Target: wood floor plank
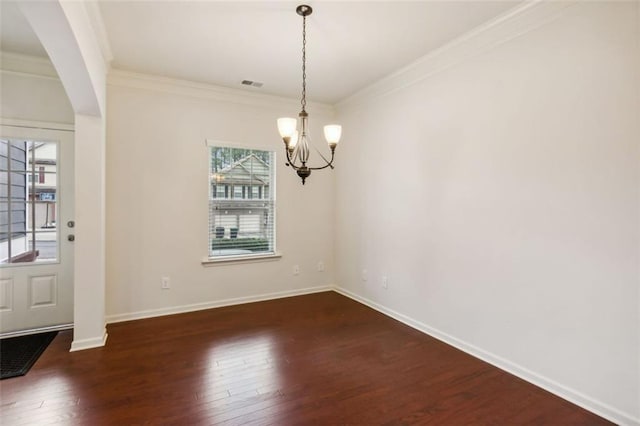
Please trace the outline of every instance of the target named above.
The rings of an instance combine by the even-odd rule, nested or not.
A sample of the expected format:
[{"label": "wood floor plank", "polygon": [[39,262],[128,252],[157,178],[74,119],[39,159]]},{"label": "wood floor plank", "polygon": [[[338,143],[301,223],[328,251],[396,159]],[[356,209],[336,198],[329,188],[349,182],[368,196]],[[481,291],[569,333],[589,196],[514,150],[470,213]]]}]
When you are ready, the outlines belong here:
[{"label": "wood floor plank", "polygon": [[195,425],[332,424],[536,425],[547,424],[597,425],[611,423],[539,388],[336,293],[322,293],[109,325],[107,347],[70,353],[71,332],[61,332],[26,376],[0,381],[0,424],[5,425],[63,424],[72,425],[183,424]]}]

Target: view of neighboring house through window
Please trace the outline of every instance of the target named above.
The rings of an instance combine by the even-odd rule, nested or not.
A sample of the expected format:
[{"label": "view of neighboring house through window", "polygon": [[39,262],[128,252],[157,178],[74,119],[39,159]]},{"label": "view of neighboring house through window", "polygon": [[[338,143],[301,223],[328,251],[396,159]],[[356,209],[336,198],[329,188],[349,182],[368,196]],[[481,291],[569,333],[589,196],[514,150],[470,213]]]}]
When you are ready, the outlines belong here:
[{"label": "view of neighboring house through window", "polygon": [[57,244],[58,236],[56,224],[57,202],[57,144],[53,142],[44,142],[4,139],[0,143],[0,264],[20,263],[45,260],[52,261],[57,260]]},{"label": "view of neighboring house through window", "polygon": [[237,256],[275,253],[274,225],[275,221],[275,178],[274,153],[270,151],[237,148],[221,146],[210,146],[209,237],[209,258],[223,258],[227,256]]}]

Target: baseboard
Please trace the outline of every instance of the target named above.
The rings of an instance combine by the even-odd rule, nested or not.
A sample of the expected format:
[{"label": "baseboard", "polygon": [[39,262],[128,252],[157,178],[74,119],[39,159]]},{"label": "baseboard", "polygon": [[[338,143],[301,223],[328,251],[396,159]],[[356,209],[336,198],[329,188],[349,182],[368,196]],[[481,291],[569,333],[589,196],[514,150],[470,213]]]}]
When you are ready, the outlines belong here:
[{"label": "baseboard", "polygon": [[283,291],[279,292],[267,293],[259,295],[213,301],[194,304],[184,305],[121,314],[107,315],[106,320],[107,324],[129,321],[190,312],[234,305],[257,302],[302,295],[329,291],[333,290],[333,286],[325,286],[311,287],[300,289]]},{"label": "baseboard", "polygon": [[105,346],[107,339],[108,335],[105,328],[103,335],[104,336],[98,337],[79,340],[74,340],[71,345],[70,352],[72,352],[89,349],[97,348]]},{"label": "baseboard", "polygon": [[334,291],[352,299],[424,333],[512,374],[598,415],[620,425],[640,426],[640,419],[634,417],[572,389],[514,363],[427,325],[423,323],[352,292],[340,287],[333,287]]}]

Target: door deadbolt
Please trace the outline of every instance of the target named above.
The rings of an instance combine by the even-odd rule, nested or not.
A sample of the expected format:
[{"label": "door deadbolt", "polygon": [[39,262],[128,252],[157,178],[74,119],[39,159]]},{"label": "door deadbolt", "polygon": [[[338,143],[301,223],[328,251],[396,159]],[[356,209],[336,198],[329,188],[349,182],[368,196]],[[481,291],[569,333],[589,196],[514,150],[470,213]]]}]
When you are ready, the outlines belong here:
[{"label": "door deadbolt", "polygon": [[75,226],[75,222],[73,221],[69,221],[68,220],[67,225],[69,228],[73,228]]},{"label": "door deadbolt", "polygon": [[73,241],[75,240],[75,235],[71,234],[67,236],[68,241],[74,242]]}]

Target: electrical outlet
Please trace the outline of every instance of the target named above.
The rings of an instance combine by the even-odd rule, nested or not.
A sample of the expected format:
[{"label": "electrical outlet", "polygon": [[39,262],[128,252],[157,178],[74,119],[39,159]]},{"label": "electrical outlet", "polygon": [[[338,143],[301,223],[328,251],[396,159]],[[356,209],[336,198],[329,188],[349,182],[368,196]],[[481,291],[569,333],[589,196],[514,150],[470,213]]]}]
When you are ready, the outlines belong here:
[{"label": "electrical outlet", "polygon": [[362,272],[362,276],[361,274],[362,280],[363,281],[367,281],[368,277],[368,274],[366,269],[363,269]]},{"label": "electrical outlet", "polygon": [[161,288],[164,289],[170,289],[170,278],[168,277],[162,277],[161,280]]},{"label": "electrical outlet", "polygon": [[294,265],[293,268],[293,275],[299,275],[300,273],[300,269],[299,265]]},{"label": "electrical outlet", "polygon": [[382,279],[382,286],[384,289],[388,289],[388,278],[387,276],[383,276]]},{"label": "electrical outlet", "polygon": [[325,268],[324,262],[323,261],[319,261],[317,265],[317,271],[319,272],[323,272]]}]

